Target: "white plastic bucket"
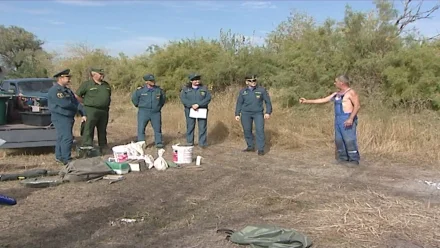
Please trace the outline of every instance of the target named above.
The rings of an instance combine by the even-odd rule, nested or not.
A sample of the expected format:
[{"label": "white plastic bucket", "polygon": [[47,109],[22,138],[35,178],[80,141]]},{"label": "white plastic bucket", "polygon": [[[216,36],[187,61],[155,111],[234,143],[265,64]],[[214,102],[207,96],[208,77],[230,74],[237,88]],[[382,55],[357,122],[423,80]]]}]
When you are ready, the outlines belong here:
[{"label": "white plastic bucket", "polygon": [[122,146],[116,146],[112,148],[113,154],[114,154],[114,158],[116,162],[124,162],[128,160],[128,149],[124,146],[120,145]]},{"label": "white plastic bucket", "polygon": [[192,163],[193,159],[193,146],[184,146],[174,145],[172,146],[173,152],[173,162],[177,164],[187,164]]}]

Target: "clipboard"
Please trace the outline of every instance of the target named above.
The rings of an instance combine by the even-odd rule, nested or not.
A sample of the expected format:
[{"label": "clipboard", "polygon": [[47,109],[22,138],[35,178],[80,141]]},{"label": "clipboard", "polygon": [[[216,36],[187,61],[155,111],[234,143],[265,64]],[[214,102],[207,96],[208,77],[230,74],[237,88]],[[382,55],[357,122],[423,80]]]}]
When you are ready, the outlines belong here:
[{"label": "clipboard", "polygon": [[189,116],[190,118],[201,119],[206,119],[207,117],[207,109],[205,108],[199,108],[196,110],[195,110],[191,108],[190,111]]}]

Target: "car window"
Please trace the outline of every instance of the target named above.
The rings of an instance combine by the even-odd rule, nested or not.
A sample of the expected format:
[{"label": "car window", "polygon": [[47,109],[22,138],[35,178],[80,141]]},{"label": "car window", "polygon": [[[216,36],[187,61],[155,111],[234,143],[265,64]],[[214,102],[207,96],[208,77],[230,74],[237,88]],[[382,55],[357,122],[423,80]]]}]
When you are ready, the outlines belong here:
[{"label": "car window", "polygon": [[28,81],[20,82],[18,85],[19,90],[21,93],[26,95],[27,94],[38,92],[39,93],[47,93],[52,86],[54,81],[50,81],[47,80],[43,81]]},{"label": "car window", "polygon": [[1,89],[5,91],[9,90],[9,82],[3,82],[0,86]]}]

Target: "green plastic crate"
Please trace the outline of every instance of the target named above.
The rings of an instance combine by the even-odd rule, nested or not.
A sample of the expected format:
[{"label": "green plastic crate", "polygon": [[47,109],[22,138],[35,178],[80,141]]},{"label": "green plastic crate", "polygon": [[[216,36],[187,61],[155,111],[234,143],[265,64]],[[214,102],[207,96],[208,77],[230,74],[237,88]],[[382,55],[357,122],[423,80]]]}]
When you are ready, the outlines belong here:
[{"label": "green plastic crate", "polygon": [[117,173],[118,174],[120,175],[122,174],[126,174],[130,171],[130,167],[128,163],[124,162],[121,163],[110,160],[111,161],[106,161],[107,166]]}]

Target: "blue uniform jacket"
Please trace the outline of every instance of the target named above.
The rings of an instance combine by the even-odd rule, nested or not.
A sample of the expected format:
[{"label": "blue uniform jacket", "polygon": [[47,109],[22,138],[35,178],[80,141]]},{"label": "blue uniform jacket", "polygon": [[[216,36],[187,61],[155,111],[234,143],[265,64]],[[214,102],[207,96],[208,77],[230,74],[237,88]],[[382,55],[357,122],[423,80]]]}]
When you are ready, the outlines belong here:
[{"label": "blue uniform jacket", "polygon": [[272,111],[272,107],[271,100],[268,93],[265,88],[257,85],[254,89],[247,87],[239,91],[239,95],[237,99],[235,112],[235,116],[239,116],[242,113],[256,113],[264,111],[263,102],[264,100],[266,107],[266,113],[271,115]]},{"label": "blue uniform jacket", "polygon": [[160,112],[166,101],[166,96],[164,92],[160,87],[156,86],[152,87],[154,88],[148,88],[146,85],[142,87],[137,89],[132,95],[132,102],[134,106],[140,109],[148,109],[153,111],[154,112]]},{"label": "blue uniform jacket", "polygon": [[79,112],[81,116],[85,116],[86,114],[84,109],[82,105],[78,101],[75,97],[73,92],[69,88],[56,84],[49,89],[48,94],[48,107],[50,112],[53,113],[69,117],[73,117]]},{"label": "blue uniform jacket", "polygon": [[180,96],[181,101],[185,108],[191,108],[192,105],[197,104],[199,105],[199,108],[208,108],[208,106],[211,100],[211,94],[208,89],[204,86],[201,86],[197,89],[193,89],[190,85],[190,87],[185,86],[181,91]]}]

